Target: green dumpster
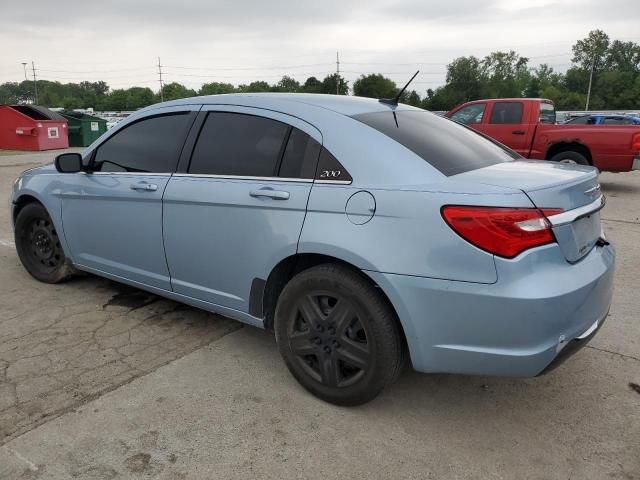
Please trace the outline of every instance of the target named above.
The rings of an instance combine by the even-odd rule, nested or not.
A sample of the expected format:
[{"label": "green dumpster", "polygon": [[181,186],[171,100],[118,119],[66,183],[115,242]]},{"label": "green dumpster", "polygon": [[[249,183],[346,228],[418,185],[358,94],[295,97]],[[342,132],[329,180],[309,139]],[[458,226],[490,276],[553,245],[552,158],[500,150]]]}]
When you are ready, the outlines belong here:
[{"label": "green dumpster", "polygon": [[75,146],[84,147],[89,145],[107,130],[106,120],[84,113],[73,111],[63,111],[59,113],[68,121],[68,128],[69,146]]}]

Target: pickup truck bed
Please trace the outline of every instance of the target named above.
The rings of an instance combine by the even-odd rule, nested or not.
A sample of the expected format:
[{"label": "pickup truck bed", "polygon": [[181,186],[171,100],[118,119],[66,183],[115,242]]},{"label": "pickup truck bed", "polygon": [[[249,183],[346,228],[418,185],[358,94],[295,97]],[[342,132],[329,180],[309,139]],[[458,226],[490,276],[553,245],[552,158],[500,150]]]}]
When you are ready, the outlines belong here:
[{"label": "pickup truck bed", "polygon": [[514,98],[481,100],[465,103],[448,112],[445,116],[477,130],[508,146],[526,158],[559,161],[567,161],[595,166],[604,171],[621,172],[640,169],[640,125],[589,125],[555,124],[555,109],[551,100],[539,99],[524,99]]}]

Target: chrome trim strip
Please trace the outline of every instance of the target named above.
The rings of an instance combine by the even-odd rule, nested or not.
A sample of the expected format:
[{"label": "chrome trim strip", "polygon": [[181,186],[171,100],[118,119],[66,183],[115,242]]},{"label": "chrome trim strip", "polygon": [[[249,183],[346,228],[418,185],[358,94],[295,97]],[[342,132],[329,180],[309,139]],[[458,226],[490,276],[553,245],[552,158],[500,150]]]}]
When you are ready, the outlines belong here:
[{"label": "chrome trim strip", "polygon": [[270,177],[248,176],[221,175],[209,174],[199,174],[177,173],[172,175],[175,177],[188,178],[209,178],[222,179],[245,180],[265,181],[284,182],[291,182],[312,183],[313,179],[294,178],[278,177]]},{"label": "chrome trim strip", "polygon": [[590,335],[598,328],[599,322],[600,321],[595,321],[587,330],[580,335],[575,337],[575,340],[582,340],[586,338]]},{"label": "chrome trim strip", "polygon": [[571,223],[578,219],[592,214],[602,209],[605,205],[605,198],[602,194],[598,199],[588,204],[578,208],[547,217],[552,226],[559,226]]},{"label": "chrome trim strip", "polygon": [[326,180],[322,179],[324,180],[315,180],[314,184],[315,183],[322,184],[330,184],[345,185],[349,185],[353,182],[349,181],[343,180]]},{"label": "chrome trim strip", "polygon": [[111,172],[94,171],[90,172],[78,172],[80,173],[84,173],[88,175],[126,175],[133,176],[131,175],[138,176],[171,176],[171,173],[163,173],[147,172],[149,173],[141,172]]}]

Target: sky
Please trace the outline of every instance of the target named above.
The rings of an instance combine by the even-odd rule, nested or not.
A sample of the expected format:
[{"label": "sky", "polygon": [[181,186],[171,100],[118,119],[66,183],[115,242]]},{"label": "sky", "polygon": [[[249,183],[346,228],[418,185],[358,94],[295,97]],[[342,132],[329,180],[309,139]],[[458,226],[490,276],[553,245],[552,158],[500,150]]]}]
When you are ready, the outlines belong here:
[{"label": "sky", "polygon": [[458,56],[473,55],[482,57],[493,51],[511,49],[530,58],[530,67],[545,62],[560,72],[570,66],[572,45],[594,28],[602,29],[613,39],[640,42],[640,0],[363,0],[359,1],[335,0],[314,1],[294,0],[105,0],[101,1],[31,0],[24,2],[0,0],[0,83],[25,80],[23,62],[27,62],[27,77],[32,80],[31,61],[35,64],[37,78],[65,82],[105,80],[113,89],[144,85],[158,91],[158,56],[161,64],[165,83],[175,81],[197,89],[202,83],[217,81],[237,84],[260,80],[276,83],[285,73],[302,82],[311,75],[321,78],[336,71],[336,51],[340,59],[340,70],[350,83],[364,73],[382,73],[398,83],[404,83],[417,69],[422,70],[412,86],[421,93],[444,83],[447,63]]}]

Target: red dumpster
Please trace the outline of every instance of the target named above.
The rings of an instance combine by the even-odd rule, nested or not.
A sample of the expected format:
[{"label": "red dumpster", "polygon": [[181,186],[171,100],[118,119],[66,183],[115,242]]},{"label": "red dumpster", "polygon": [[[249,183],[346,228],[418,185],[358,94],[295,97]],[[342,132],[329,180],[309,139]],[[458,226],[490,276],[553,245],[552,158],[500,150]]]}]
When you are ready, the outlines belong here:
[{"label": "red dumpster", "polygon": [[0,149],[21,150],[31,150],[35,151],[65,148],[69,147],[67,122],[62,116],[46,108],[32,105],[0,105]]}]

